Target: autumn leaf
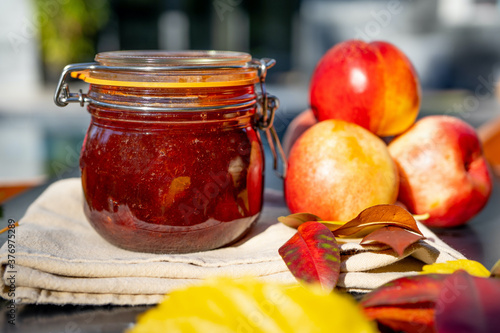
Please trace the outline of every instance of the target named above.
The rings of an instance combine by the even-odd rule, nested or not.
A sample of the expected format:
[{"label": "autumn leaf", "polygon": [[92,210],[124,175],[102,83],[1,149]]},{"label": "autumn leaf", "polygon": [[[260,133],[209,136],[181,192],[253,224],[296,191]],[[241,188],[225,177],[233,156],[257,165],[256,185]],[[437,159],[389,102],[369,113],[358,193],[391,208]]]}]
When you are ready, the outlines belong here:
[{"label": "autumn leaf", "polygon": [[333,232],[342,226],[345,225],[346,222],[338,221],[319,221]]},{"label": "autumn leaf", "polygon": [[500,260],[498,260],[495,264],[491,270],[491,277],[498,278],[500,278]]},{"label": "autumn leaf", "polygon": [[296,229],[302,224],[306,222],[314,221],[318,221],[329,228],[332,231],[337,229],[346,223],[341,221],[324,221],[319,217],[313,214],[309,213],[296,213],[291,215],[278,217],[278,221],[288,226]]},{"label": "autumn leaf", "polygon": [[[451,274],[427,274],[397,279],[386,284],[366,295],[360,302],[368,316],[393,329],[408,332],[432,331],[433,326],[440,333],[457,332],[492,332],[497,331],[500,324],[500,280],[473,276],[461,270]],[[430,320],[434,319],[434,325]]]},{"label": "autumn leaf", "polygon": [[278,221],[288,226],[293,228],[297,228],[302,224],[306,222],[313,221],[321,221],[321,218],[313,214],[307,213],[297,213],[295,214],[290,214],[292,215],[278,217]]},{"label": "autumn leaf", "polygon": [[403,277],[389,282],[385,284],[364,296],[360,303],[364,308],[379,306],[412,305],[419,303],[435,303],[437,299],[443,283],[447,276],[439,274],[428,274],[426,275],[419,275],[407,277]]},{"label": "autumn leaf", "polygon": [[311,284],[319,284],[327,291],[333,290],[337,282],[340,270],[340,249],[332,233],[329,229],[319,222],[307,222],[299,226],[297,233],[279,249],[279,253],[287,265],[292,274],[299,280]]},{"label": "autumn leaf", "polygon": [[483,265],[476,261],[464,259],[460,259],[458,260],[449,261],[442,263],[436,263],[428,265],[423,266],[421,274],[435,273],[442,274],[451,274],[459,270],[466,270],[469,274],[480,277],[489,277],[490,273]]},{"label": "autumn leaf", "polygon": [[446,333],[451,332],[455,333],[468,332],[482,333],[491,332],[498,332],[500,328],[500,280],[496,279],[475,277],[464,271],[458,271],[451,275],[448,275],[441,290],[436,305],[435,320],[438,333]]},{"label": "autumn leaf", "polygon": [[381,324],[388,327],[397,332],[416,333],[429,333],[434,332],[434,308],[427,304],[420,307],[374,307],[365,309],[365,313],[369,319],[377,320]]},{"label": "autumn leaf", "polygon": [[348,236],[351,238],[359,238],[364,237],[379,228],[386,226],[394,226],[410,230],[418,234],[422,235],[417,225],[415,220],[411,214],[403,208],[396,205],[375,205],[364,210],[356,217],[339,228],[333,231],[334,235],[337,237],[343,237]]},{"label": "autumn leaf", "polygon": [[318,292],[312,288],[305,288],[299,285],[291,286],[268,282],[264,282],[254,278],[230,279],[232,278],[218,278],[205,280],[200,284],[173,291],[157,306],[152,308],[139,316],[136,325],[126,331],[127,333],[204,332],[332,332],[376,333],[376,327],[373,322],[369,321],[353,299],[346,295],[334,292],[327,294]]},{"label": "autumn leaf", "polygon": [[394,226],[413,231],[421,235],[421,233],[416,224],[414,216],[399,205],[378,205],[370,207],[362,211],[357,217],[352,220],[347,222],[343,221],[325,221],[313,214],[309,213],[298,213],[279,217],[278,221],[290,227],[297,228],[303,223],[313,221],[319,221],[330,229],[336,237],[354,239],[358,241],[370,233],[384,226]]},{"label": "autumn leaf", "polygon": [[434,322],[435,304],[437,300],[447,276],[438,274],[427,274],[400,278],[387,283],[366,295],[359,303],[364,307],[365,313],[369,318],[376,320],[381,324],[391,328],[391,330],[409,332],[434,332]]},{"label": "autumn leaf", "polygon": [[387,245],[393,249],[399,256],[403,256],[406,248],[419,240],[424,238],[423,236],[399,227],[387,226],[378,229],[372,232],[363,238],[360,244],[364,245],[367,244],[374,244],[381,243]]}]

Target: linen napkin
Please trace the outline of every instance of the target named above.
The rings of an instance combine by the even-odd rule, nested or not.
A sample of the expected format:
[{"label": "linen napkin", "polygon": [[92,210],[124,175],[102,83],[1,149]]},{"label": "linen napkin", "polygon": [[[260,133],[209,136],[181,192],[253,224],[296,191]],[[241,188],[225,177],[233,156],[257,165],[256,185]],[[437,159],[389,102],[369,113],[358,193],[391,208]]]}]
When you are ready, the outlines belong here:
[{"label": "linen napkin", "polygon": [[[15,287],[15,298],[18,303],[57,304],[110,304],[123,305],[156,304],[172,290],[198,282],[207,277],[224,275],[236,278],[255,276],[261,279],[294,284],[294,278],[279,255],[277,250],[297,231],[277,222],[277,217],[290,214],[283,202],[281,192],[266,191],[264,208],[258,222],[242,240],[230,246],[210,251],[185,254],[152,254],[127,251],[112,245],[99,236],[86,219],[83,212],[83,196],[80,178],[60,180],[53,184],[31,205],[15,230],[15,254],[10,253],[7,242],[0,248],[1,281],[0,296],[9,299],[8,293]],[[411,246],[401,259],[391,250],[374,252],[368,251],[358,244],[348,243],[341,246],[342,261],[341,272],[338,286],[349,291],[366,292],[398,277],[415,274],[426,264],[465,258],[447,245],[422,225],[418,226],[427,238]],[[8,266],[9,255],[16,257],[14,266]]]}]

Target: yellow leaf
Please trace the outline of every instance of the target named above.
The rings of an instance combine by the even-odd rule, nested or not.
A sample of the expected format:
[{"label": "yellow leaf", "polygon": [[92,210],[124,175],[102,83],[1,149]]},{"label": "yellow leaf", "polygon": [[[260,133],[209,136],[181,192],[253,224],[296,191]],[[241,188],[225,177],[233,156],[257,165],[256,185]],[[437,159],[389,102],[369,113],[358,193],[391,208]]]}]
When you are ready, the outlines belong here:
[{"label": "yellow leaf", "polygon": [[136,325],[126,333],[185,332],[325,332],[377,332],[375,324],[368,320],[353,299],[346,295],[335,293],[325,294],[318,289],[308,288],[298,285],[293,286],[262,282],[253,278],[235,279],[227,278],[208,279],[201,284],[172,292],[162,303],[140,316]]},{"label": "yellow leaf", "polygon": [[471,275],[482,277],[490,277],[490,272],[482,264],[476,261],[463,259],[458,260],[450,261],[443,263],[436,263],[429,265],[423,266],[421,274],[426,274],[434,273],[443,274],[451,274],[456,271],[461,270],[465,270]]}]

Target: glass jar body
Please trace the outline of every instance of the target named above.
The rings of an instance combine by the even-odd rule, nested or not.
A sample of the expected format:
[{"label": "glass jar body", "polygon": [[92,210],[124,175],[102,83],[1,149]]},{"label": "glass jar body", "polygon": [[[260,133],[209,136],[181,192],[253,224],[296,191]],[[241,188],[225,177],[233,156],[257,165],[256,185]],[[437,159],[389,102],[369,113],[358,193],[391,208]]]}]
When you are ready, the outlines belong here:
[{"label": "glass jar body", "polygon": [[[171,112],[141,112],[103,107],[90,104],[88,109],[92,117],[82,150],[80,162],[83,189],[85,198],[84,211],[91,224],[107,241],[122,248],[135,251],[159,253],[181,253],[208,250],[223,246],[240,238],[258,218],[262,205],[264,158],[260,137],[255,128],[255,105],[211,110],[207,105],[236,105],[241,102],[255,99],[254,85],[196,89],[143,89],[92,85],[88,94],[95,100],[127,105],[168,105],[177,107]],[[187,111],[177,110],[179,106],[196,109]]]}]

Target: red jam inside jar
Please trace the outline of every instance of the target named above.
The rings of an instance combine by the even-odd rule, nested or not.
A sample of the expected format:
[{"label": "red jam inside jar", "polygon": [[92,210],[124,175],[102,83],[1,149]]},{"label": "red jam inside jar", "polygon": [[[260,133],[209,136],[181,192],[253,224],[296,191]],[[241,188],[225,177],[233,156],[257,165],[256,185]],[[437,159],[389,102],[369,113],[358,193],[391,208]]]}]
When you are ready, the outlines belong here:
[{"label": "red jam inside jar", "polygon": [[[102,237],[112,244],[128,250],[158,253],[181,253],[202,251],[221,247],[242,237],[257,220],[262,206],[264,155],[257,127],[257,108],[255,86],[259,78],[256,69],[242,66],[250,61],[250,55],[243,53],[194,51],[183,53],[121,51],[97,54],[96,61],[107,67],[82,71],[76,76],[90,83],[88,111],[91,115],[91,122],[82,149],[80,163],[85,201],[84,210],[89,221]],[[151,71],[135,71],[134,66],[151,66]],[[114,71],[112,67],[128,67],[132,69]]]}]

